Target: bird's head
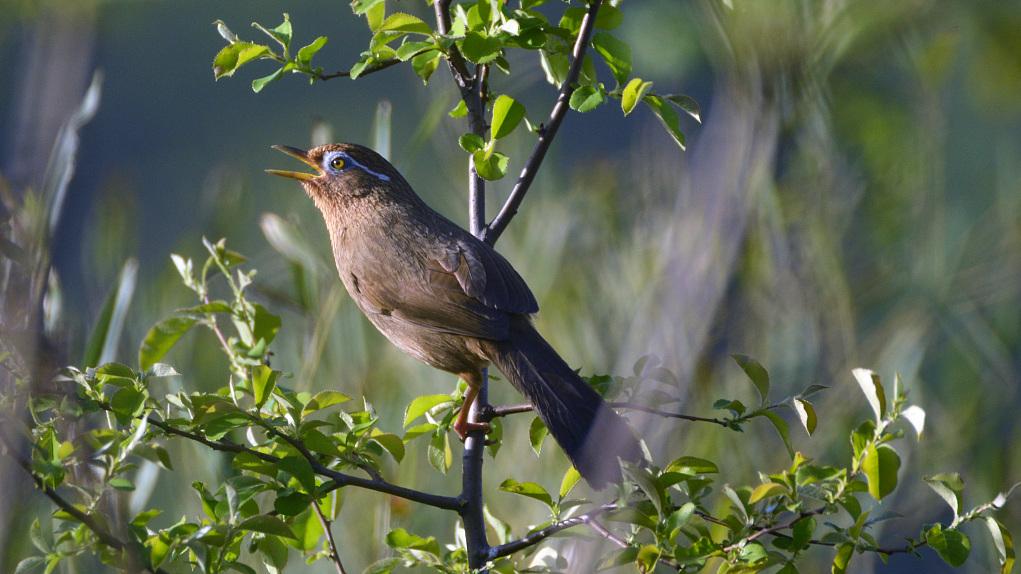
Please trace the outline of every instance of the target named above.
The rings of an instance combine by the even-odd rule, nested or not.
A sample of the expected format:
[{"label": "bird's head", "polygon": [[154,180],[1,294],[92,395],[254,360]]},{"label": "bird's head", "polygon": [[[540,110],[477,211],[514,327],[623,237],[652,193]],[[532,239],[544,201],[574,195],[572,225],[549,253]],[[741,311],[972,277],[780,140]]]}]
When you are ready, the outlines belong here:
[{"label": "bird's head", "polygon": [[375,196],[379,199],[393,199],[413,193],[404,179],[390,163],[375,151],[357,144],[339,143],[320,146],[306,151],[283,145],[273,145],[274,149],[301,161],[313,169],[314,173],[287,170],[267,169],[266,173],[299,180],[309,196],[319,203],[330,204],[357,197]]}]

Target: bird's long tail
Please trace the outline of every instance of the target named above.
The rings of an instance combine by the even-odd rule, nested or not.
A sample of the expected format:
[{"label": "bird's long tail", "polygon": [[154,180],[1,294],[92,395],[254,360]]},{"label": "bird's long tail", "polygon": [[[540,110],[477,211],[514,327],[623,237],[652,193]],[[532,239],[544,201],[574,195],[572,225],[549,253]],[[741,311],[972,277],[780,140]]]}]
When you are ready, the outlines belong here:
[{"label": "bird's long tail", "polygon": [[641,457],[640,447],[627,423],[607,406],[600,396],[580,378],[542,337],[524,316],[513,319],[510,337],[505,341],[482,341],[489,359],[530,402],[551,433],[577,469],[593,488],[603,488],[607,483],[620,480],[620,469],[617,458],[637,463]]}]

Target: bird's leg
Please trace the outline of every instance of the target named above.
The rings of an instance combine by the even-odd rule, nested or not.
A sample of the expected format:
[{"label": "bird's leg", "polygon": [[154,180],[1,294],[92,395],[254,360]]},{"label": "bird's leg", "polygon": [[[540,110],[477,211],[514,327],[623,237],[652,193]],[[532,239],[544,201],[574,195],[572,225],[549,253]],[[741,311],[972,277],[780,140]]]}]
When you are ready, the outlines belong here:
[{"label": "bird's leg", "polygon": [[481,430],[487,433],[491,430],[490,424],[486,423],[468,422],[471,406],[475,401],[478,394],[481,383],[481,373],[461,373],[461,378],[466,381],[468,387],[460,410],[457,418],[452,427],[463,442],[470,431]]}]

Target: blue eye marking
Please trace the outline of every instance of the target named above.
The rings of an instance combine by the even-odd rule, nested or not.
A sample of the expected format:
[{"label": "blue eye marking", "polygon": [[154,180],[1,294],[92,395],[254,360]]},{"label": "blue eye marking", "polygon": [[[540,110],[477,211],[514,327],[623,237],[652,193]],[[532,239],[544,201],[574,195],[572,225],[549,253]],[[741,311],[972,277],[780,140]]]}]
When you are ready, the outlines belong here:
[{"label": "blue eye marking", "polygon": [[324,159],[324,165],[327,170],[336,173],[340,173],[351,167],[355,167],[385,182],[390,182],[390,177],[386,175],[370,169],[353,158],[345,152],[334,152],[327,155]]}]

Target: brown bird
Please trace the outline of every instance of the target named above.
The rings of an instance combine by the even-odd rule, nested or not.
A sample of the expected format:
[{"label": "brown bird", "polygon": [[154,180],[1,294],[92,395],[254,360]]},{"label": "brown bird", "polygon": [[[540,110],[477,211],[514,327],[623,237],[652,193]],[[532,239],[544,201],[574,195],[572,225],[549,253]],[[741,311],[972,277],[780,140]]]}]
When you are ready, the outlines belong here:
[{"label": "brown bird", "polygon": [[489,428],[468,421],[469,407],[477,397],[483,369],[492,362],[528,400],[583,477],[596,489],[620,477],[618,458],[634,462],[640,459],[639,445],[625,422],[574,372],[534,328],[529,316],[539,310],[534,296],[511,264],[491,247],[430,208],[387,160],[369,148],[354,144],[331,144],[305,151],[285,146],[272,146],[312,167],[316,173],[274,170],[266,172],[299,180],[322,214],[330,234],[337,270],[352,299],[382,334],[403,351],[432,366],[460,376],[468,385],[464,401],[453,428],[463,440],[469,431]]}]

